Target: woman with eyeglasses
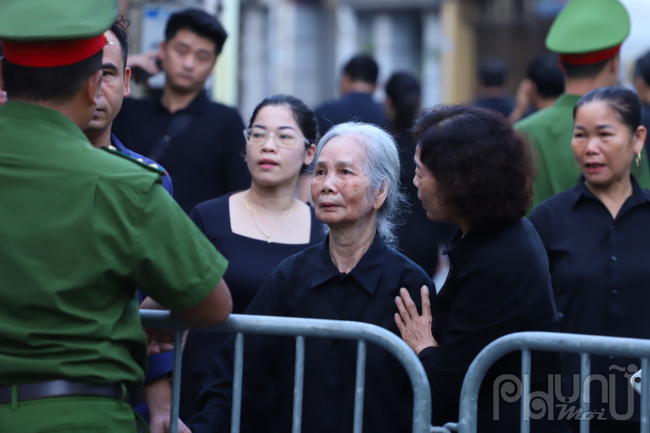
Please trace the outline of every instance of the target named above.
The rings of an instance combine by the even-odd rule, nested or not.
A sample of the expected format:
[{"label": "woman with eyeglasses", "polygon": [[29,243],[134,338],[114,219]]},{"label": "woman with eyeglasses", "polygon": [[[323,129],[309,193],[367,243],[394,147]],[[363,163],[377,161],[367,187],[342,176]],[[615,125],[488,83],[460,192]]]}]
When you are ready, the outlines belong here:
[{"label": "woman with eyeglasses", "polygon": [[[242,314],[266,279],[283,260],[323,240],[320,224],[316,219],[313,207],[295,198],[296,187],[302,169],[311,163],[315,152],[315,144],[319,137],[317,122],[312,111],[299,99],[286,95],[274,95],[263,100],[255,109],[248,127],[244,132],[247,141],[245,159],[252,178],[250,189],[230,195],[225,195],[198,205],[190,212],[190,217],[208,238],[230,262],[224,278],[231,291],[234,306],[233,314]],[[190,331],[184,348],[180,419],[186,420],[195,414],[196,404],[201,387],[218,349],[229,334],[201,331]]]}]

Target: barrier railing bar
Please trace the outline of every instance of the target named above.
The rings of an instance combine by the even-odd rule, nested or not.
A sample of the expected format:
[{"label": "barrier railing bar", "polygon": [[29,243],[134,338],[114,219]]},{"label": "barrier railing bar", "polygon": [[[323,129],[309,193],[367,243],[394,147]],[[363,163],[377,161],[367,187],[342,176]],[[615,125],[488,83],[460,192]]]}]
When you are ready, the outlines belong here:
[{"label": "barrier railing bar", "polygon": [[447,423],[442,427],[450,431],[458,432],[459,430],[458,424],[456,423]]},{"label": "barrier railing bar", "polygon": [[650,378],[649,359],[644,357],[645,358],[641,358],[641,367],[643,371],[641,381],[641,414],[640,418],[641,424],[641,433],[650,433],[650,421],[649,417],[650,407],[649,395],[650,391]]},{"label": "barrier railing bar", "polygon": [[232,401],[231,429],[231,433],[239,433],[240,429],[241,410],[242,390],[243,362],[244,334],[240,332],[236,334],[234,364],[233,390]]},{"label": "barrier railing bar", "polygon": [[[231,315],[225,323],[209,327],[206,331],[231,333],[236,332],[241,332],[246,334],[288,336],[319,337],[355,340],[361,339],[376,344],[386,350],[396,358],[407,372],[413,389],[413,433],[426,433],[430,431],[431,425],[431,395],[428,378],[421,362],[415,353],[401,338],[389,331],[378,326],[365,323],[332,320],[242,315]],[[187,328],[171,316],[168,311],[154,310],[140,310],[143,327],[183,330]]]},{"label": "barrier railing bar", "polygon": [[366,348],[365,340],[359,340],[357,348],[356,382],[355,385],[355,397],[354,420],[353,433],[362,433],[365,383]]},{"label": "barrier railing bar", "polygon": [[[170,411],[170,432],[174,433],[178,433],[179,406],[180,402],[180,386],[181,376],[182,350],[174,350],[173,359],[173,369],[171,387],[172,399],[172,403]],[[176,330],[174,334],[174,348],[181,348],[183,341],[183,330]]]},{"label": "barrier railing bar", "polygon": [[591,355],[616,356],[631,358],[650,358],[650,340],[642,339],[542,332],[523,332],[511,334],[500,338],[491,343],[478,354],[470,366],[462,385],[458,427],[460,433],[475,433],[477,429],[477,398],[479,389],[486,373],[493,364],[508,353],[522,350],[522,346],[528,350],[575,353],[587,353]]},{"label": "barrier railing bar", "polygon": [[296,343],[295,371],[294,382],[294,391],[293,414],[293,420],[292,433],[300,433],[301,429],[302,406],[303,396],[304,366],[304,357],[305,353],[304,340],[304,336],[296,336]]},{"label": "barrier railing bar", "polygon": [[437,427],[431,426],[430,431],[430,433],[449,433],[452,431],[458,431],[456,430],[451,430],[448,428],[447,427],[447,423],[445,426],[441,427]]},{"label": "barrier railing bar", "polygon": [[530,387],[531,365],[531,354],[530,350],[523,349],[522,352],[522,388],[521,411],[522,420],[520,428],[521,433],[530,433]]},{"label": "barrier railing bar", "polygon": [[581,383],[580,426],[580,433],[589,433],[590,425],[589,415],[590,409],[590,379],[589,379],[591,367],[591,359],[589,353],[581,353],[581,368],[580,377]]}]

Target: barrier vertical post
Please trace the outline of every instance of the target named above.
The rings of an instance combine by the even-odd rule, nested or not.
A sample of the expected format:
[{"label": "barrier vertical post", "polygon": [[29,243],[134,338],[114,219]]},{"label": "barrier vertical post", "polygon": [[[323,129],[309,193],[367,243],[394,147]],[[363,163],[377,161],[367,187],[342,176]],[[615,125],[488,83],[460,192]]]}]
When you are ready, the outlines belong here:
[{"label": "barrier vertical post", "polygon": [[235,350],[234,365],[233,386],[231,424],[231,433],[239,433],[240,429],[242,394],[243,362],[243,345],[244,347],[243,333],[240,332],[236,334]]},{"label": "barrier vertical post", "polygon": [[650,433],[650,421],[649,417],[650,407],[649,395],[650,391],[649,384],[650,386],[650,375],[649,362],[648,358],[641,358],[642,363],[641,367],[643,371],[641,385],[641,414],[640,418],[641,424],[641,433]]},{"label": "barrier vertical post", "polygon": [[361,433],[363,425],[364,390],[365,384],[365,375],[366,353],[366,344],[364,340],[358,340],[355,391],[355,397],[354,420],[353,433]]},{"label": "barrier vertical post", "polygon": [[183,330],[176,330],[174,333],[174,346],[173,361],[172,380],[171,387],[172,397],[170,415],[170,433],[177,433],[178,431],[179,410],[180,398],[181,370],[182,364],[182,350]]},{"label": "barrier vertical post", "polygon": [[521,410],[521,415],[522,417],[520,429],[521,433],[530,433],[530,386],[531,364],[531,351],[523,348],[522,353],[522,387]]},{"label": "barrier vertical post", "polygon": [[296,352],[295,365],[294,388],[293,419],[292,433],[300,433],[301,429],[302,403],[303,399],[304,364],[304,356],[305,354],[304,337],[299,335],[296,339]]},{"label": "barrier vertical post", "polygon": [[590,375],[591,361],[589,353],[581,353],[581,390],[580,433],[589,433],[589,419],[588,415],[590,411],[590,381],[589,377]]}]

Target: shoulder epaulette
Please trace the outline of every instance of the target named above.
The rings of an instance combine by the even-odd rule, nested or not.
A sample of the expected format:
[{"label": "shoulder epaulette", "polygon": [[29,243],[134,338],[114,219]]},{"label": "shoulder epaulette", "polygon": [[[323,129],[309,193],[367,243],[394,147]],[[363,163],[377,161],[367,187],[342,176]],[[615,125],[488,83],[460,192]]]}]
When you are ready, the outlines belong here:
[{"label": "shoulder epaulette", "polygon": [[143,160],[134,158],[119,151],[113,148],[102,146],[100,149],[109,153],[116,155],[133,162],[144,168],[157,173],[163,176],[167,175],[166,171],[162,169],[159,165],[154,163],[150,164],[147,163]]}]

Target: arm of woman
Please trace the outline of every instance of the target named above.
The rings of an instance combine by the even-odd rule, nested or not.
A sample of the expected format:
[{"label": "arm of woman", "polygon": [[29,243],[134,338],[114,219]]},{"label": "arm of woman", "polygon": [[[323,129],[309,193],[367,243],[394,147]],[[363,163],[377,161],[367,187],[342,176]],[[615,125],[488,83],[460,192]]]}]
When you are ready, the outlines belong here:
[{"label": "arm of woman", "polygon": [[[432,391],[433,403],[437,408],[434,412],[440,413],[457,410],[463,380],[470,364],[482,349],[497,338],[510,333],[519,331],[524,318],[530,318],[530,312],[538,301],[534,296],[524,294],[529,288],[525,273],[526,266],[516,274],[496,274],[484,268],[475,270],[467,275],[460,284],[448,311],[448,319],[441,330],[437,331],[442,338],[437,342],[424,331],[426,324],[431,318],[424,307],[422,317],[404,307],[408,313],[407,320],[400,314],[404,329],[402,335],[413,335],[412,341],[409,345],[420,350],[418,354],[426,370]],[[409,303],[406,295],[401,296],[405,305]]]}]

